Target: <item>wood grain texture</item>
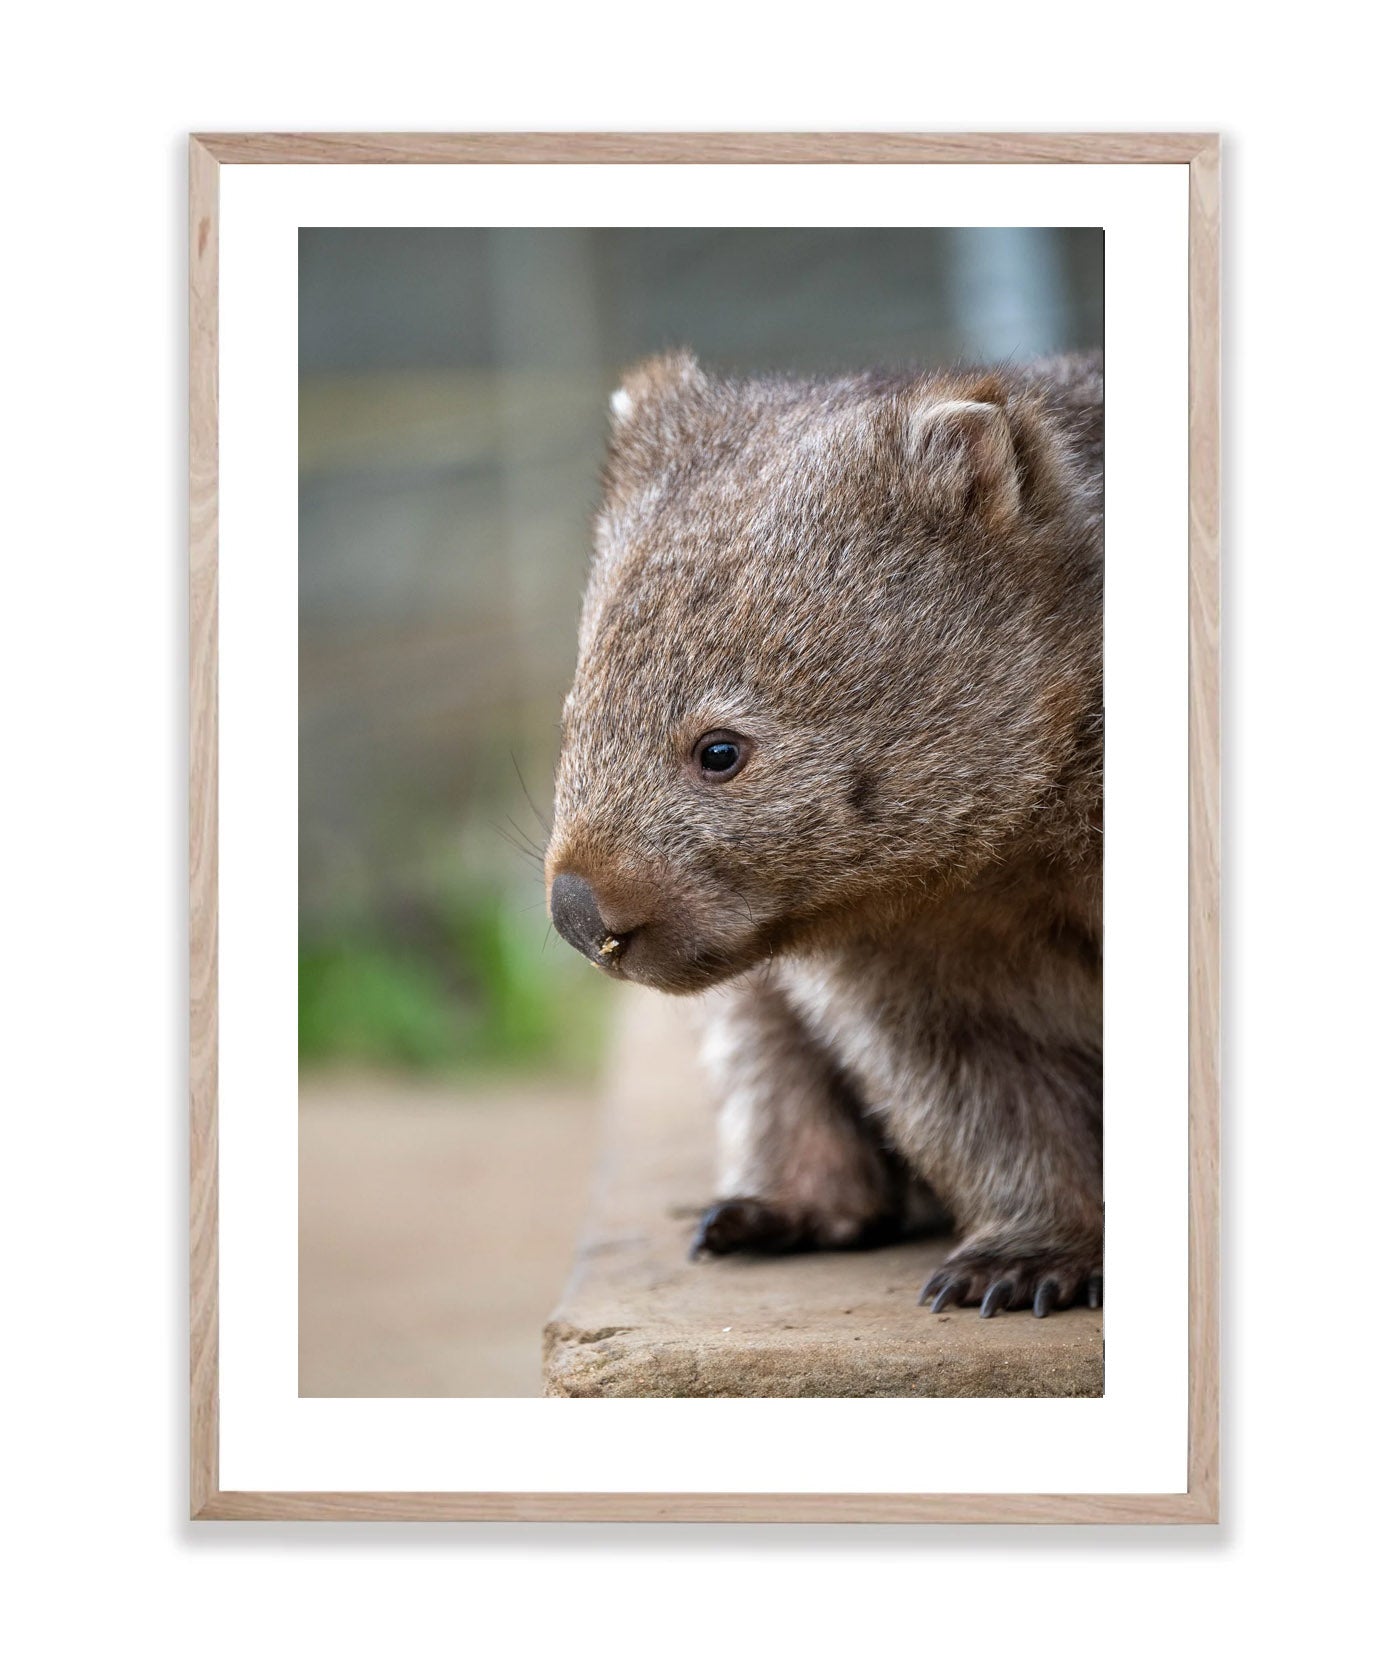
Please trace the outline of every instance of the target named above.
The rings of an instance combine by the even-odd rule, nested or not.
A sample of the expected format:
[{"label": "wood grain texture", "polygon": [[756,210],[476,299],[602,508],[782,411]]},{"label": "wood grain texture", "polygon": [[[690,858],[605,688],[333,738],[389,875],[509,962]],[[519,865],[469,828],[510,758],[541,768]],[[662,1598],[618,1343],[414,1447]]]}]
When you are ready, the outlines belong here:
[{"label": "wood grain texture", "polygon": [[[191,1510],[201,1520],[855,1522],[867,1523],[1206,1524],[1218,1521],[1219,1307],[1219,672],[1219,144],[1216,135],[1197,134],[521,134],[215,134],[193,137],[190,148],[190,1161]],[[1189,797],[1190,801],[1189,1434],[1188,1492],[1121,1495],[617,1494],[262,1492],[220,1490],[218,1483],[217,1142],[217,383],[218,170],[221,164],[602,163],[1158,163],[1190,166]]]},{"label": "wood grain texture", "polygon": [[202,1520],[561,1522],[955,1523],[1078,1524],[1198,1524],[1215,1522],[1214,1510],[1191,1494],[1069,1495],[898,1494],[506,1493],[438,1492],[284,1492],[252,1493],[220,1491],[196,1515]]},{"label": "wood grain texture", "polygon": [[189,786],[190,1094],[190,1401],[191,1503],[195,1515],[206,1509],[218,1485],[217,1007],[217,862],[218,352],[218,163],[196,140],[189,150]]},{"label": "wood grain texture", "polygon": [[211,133],[195,137],[221,164],[267,164],[696,164],[967,163],[971,164],[1112,163],[1190,163],[1212,139],[1208,135],[1188,133],[954,133],[519,133]]},{"label": "wood grain texture", "polygon": [[1189,580],[1188,613],[1189,685],[1189,1029],[1189,1488],[1217,1521],[1219,1498],[1219,1207],[1220,1203],[1219,1024],[1220,763],[1219,722],[1220,342],[1220,142],[1214,138],[1191,161],[1189,188]]}]

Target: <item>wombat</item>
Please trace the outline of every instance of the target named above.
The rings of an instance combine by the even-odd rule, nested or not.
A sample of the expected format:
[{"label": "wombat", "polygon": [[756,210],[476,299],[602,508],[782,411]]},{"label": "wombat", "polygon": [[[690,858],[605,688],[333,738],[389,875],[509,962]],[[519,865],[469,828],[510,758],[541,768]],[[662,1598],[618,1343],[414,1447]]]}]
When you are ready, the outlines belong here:
[{"label": "wombat", "polygon": [[921,1304],[1048,1311],[1101,1300],[1102,501],[1102,365],[1099,357],[1064,357],[1019,367],[807,379],[715,377],[679,352],[640,365],[617,391],[574,687],[567,697],[545,888],[557,930],[606,973],[676,993],[722,987],[705,1052],[720,1094],[721,1182],[693,1242],[696,1255],[865,1246],[914,1230],[942,1211],[960,1239],[919,1296]]}]

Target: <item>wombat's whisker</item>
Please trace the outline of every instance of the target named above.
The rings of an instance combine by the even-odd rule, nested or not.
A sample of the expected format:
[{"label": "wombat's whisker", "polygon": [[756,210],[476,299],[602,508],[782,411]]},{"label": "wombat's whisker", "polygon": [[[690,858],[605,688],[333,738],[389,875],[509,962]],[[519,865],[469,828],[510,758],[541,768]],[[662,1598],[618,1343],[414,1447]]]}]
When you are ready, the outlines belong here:
[{"label": "wombat's whisker", "polygon": [[542,869],[544,865],[544,853],[517,830],[513,833],[493,820],[489,825],[496,834],[517,852],[526,857]]},{"label": "wombat's whisker", "polygon": [[525,799],[541,828],[543,838],[547,841],[551,830],[551,823],[544,816],[532,797],[513,749],[509,754],[515,773]]}]

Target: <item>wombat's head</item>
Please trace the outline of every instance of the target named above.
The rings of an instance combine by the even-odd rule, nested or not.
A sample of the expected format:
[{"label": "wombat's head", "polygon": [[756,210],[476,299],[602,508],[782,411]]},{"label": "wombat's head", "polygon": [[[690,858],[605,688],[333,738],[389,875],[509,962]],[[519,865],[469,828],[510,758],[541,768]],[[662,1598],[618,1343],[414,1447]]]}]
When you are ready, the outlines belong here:
[{"label": "wombat's head", "polygon": [[547,882],[551,914],[560,933],[606,971],[675,992],[699,989],[777,953],[863,926],[987,862],[1052,788],[1087,703],[1093,664],[1064,608],[1070,475],[1031,386],[990,375],[804,383],[713,380],[684,355],[641,366],[613,398],[614,424],[573,688],[566,701]]}]

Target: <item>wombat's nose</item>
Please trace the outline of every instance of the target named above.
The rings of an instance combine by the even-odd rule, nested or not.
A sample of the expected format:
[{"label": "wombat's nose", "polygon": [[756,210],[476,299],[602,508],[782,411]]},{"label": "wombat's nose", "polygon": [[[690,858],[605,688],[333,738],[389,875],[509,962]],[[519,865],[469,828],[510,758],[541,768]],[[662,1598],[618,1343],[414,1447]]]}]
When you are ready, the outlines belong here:
[{"label": "wombat's nose", "polygon": [[587,881],[578,875],[565,873],[555,876],[550,895],[550,913],[555,927],[568,942],[592,961],[603,963],[620,953],[624,936],[611,934],[602,917],[593,890]]}]

